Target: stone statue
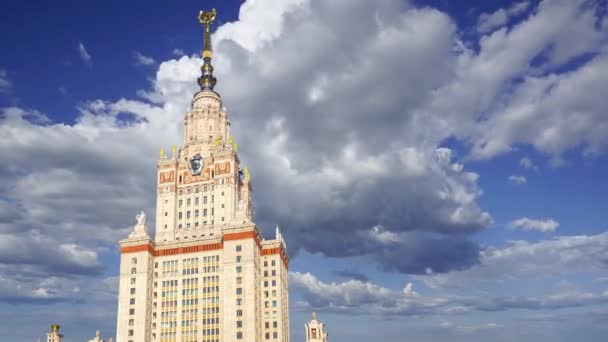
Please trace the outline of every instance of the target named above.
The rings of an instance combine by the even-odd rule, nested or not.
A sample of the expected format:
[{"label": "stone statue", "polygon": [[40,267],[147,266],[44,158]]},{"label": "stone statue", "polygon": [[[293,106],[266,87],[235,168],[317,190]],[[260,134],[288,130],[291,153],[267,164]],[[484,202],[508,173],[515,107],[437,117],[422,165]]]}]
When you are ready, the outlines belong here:
[{"label": "stone statue", "polygon": [[146,221],[146,215],[144,211],[142,210],[137,216],[136,214],[137,225],[145,225]]}]

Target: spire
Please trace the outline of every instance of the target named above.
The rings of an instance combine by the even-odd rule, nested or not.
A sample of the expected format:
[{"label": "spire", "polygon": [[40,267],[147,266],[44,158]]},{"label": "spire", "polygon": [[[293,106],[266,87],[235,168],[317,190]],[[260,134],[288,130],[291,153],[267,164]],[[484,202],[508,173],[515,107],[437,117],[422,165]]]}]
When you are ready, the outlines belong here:
[{"label": "spire", "polygon": [[210,11],[199,11],[198,21],[204,26],[204,45],[202,55],[204,63],[201,68],[201,75],[198,79],[198,83],[200,86],[202,91],[212,91],[216,83],[216,79],[213,75],[213,68],[211,64],[212,52],[212,47],[210,35],[210,25],[216,18],[217,13],[215,7]]}]

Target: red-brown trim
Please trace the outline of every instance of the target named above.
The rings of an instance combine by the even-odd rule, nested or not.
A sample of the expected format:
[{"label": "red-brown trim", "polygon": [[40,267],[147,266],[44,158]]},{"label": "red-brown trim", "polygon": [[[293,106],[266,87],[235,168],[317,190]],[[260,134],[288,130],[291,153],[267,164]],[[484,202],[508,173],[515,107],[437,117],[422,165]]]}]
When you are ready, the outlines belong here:
[{"label": "red-brown trim", "polygon": [[133,253],[138,252],[147,251],[151,254],[154,254],[154,250],[153,247],[148,244],[143,244],[145,245],[128,246],[122,247],[121,250],[121,254],[128,253]]},{"label": "red-brown trim", "polygon": [[278,247],[274,248],[262,249],[261,254],[261,256],[279,254],[286,268],[288,268],[288,263],[287,256],[285,250],[281,247]]},{"label": "red-brown trim", "polygon": [[174,248],[170,249],[158,250],[154,252],[154,256],[162,256],[182,254],[199,252],[206,251],[217,250],[223,248],[223,243],[218,243],[200,245],[183,247]]},{"label": "red-brown trim", "polygon": [[223,236],[224,241],[238,240],[252,238],[254,239],[258,248],[261,248],[261,240],[259,235],[253,230],[249,231],[234,233],[228,233]]},{"label": "red-brown trim", "polygon": [[155,250],[152,246],[148,245],[126,246],[121,248],[121,253],[133,253],[138,252],[147,251],[154,256],[162,256],[182,254],[223,249],[223,243],[219,243],[205,244],[201,245],[181,247],[173,248],[169,249]]}]

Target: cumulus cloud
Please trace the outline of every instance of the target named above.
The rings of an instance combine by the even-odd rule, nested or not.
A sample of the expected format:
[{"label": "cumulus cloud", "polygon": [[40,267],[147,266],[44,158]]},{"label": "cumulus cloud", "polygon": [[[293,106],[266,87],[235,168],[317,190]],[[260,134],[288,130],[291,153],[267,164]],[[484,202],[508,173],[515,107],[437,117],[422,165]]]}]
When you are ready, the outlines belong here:
[{"label": "cumulus cloud", "polygon": [[510,227],[516,229],[530,230],[534,230],[542,232],[555,232],[559,226],[558,222],[551,218],[539,220],[535,219],[530,219],[526,217],[512,221],[509,225]]},{"label": "cumulus cloud", "polygon": [[426,296],[414,292],[412,284],[408,283],[401,292],[368,282],[353,280],[338,283],[334,282],[326,283],[309,273],[290,272],[289,276],[290,284],[293,289],[293,296],[299,299],[298,308],[305,311],[314,310],[322,310],[326,312],[345,313],[356,315],[367,314],[389,316],[453,315],[474,312],[499,312],[513,310],[531,310],[564,309],[577,307],[601,305],[608,302],[608,291],[594,293],[574,291],[562,292],[535,297],[536,296],[457,296],[451,295],[435,296]]},{"label": "cumulus cloud", "polygon": [[156,62],[154,58],[147,56],[146,56],[139,52],[135,52],[134,55],[136,65],[139,65],[148,66],[156,64]]},{"label": "cumulus cloud", "polygon": [[506,9],[502,8],[492,13],[482,13],[478,19],[477,28],[478,33],[487,33],[499,27],[503,26],[507,23],[509,19],[513,17],[521,14],[527,10],[530,6],[530,1],[522,1],[513,4],[512,6]]},{"label": "cumulus cloud", "polygon": [[[557,158],[570,149],[581,147],[585,154],[600,153],[608,140],[605,128],[607,118],[604,114],[600,91],[608,81],[606,64],[608,60],[606,20],[596,17],[597,4],[581,0],[571,1],[541,1],[526,19],[515,22],[509,29],[503,28],[480,38],[478,50],[462,46],[454,72],[455,77],[437,90],[430,99],[427,106],[418,112],[435,127],[442,127],[471,144],[470,158],[487,159],[513,150],[514,144],[527,144],[542,152]],[[584,56],[584,62],[567,68],[569,61]],[[565,21],[572,24],[562,26]]]},{"label": "cumulus cloud", "polygon": [[185,51],[181,49],[175,48],[172,52],[173,55],[180,57],[186,55]]},{"label": "cumulus cloud", "polygon": [[[601,91],[606,80],[606,52],[601,48],[606,30],[596,27],[594,8],[572,0],[559,7],[553,2],[542,2],[527,19],[480,38],[475,51],[459,37],[459,30],[448,15],[432,8],[416,8],[397,0],[332,2],[299,0],[287,1],[247,1],[241,8],[238,21],[221,25],[213,36],[217,87],[230,114],[242,162],[250,167],[255,190],[255,220],[266,234],[281,222],[293,256],[299,249],[332,257],[367,256],[383,270],[437,276],[442,272],[459,273],[482,268],[492,252],[480,248],[470,236],[492,225],[492,216],[477,203],[483,192],[478,183],[479,175],[467,169],[459,153],[442,146],[446,139],[455,138],[465,142],[467,158],[485,159],[510,151],[513,144],[526,143],[542,152],[557,155],[575,146],[584,146],[585,151],[600,151],[606,139]],[[3,210],[2,233],[13,235],[32,232],[99,254],[94,245],[113,246],[133,225],[133,214],[143,208],[153,214],[155,165],[158,148],[182,143],[183,116],[196,89],[201,59],[185,56],[159,63],[155,80],[134,99],[126,98],[111,102],[100,99],[80,104],[73,125],[49,121],[41,112],[24,108],[4,108],[0,117],[0,153],[4,159],[0,169],[5,185],[0,195],[13,210]],[[571,72],[557,67],[581,54],[593,56]],[[92,59],[82,43],[78,46],[82,60],[90,66]],[[51,274],[53,261],[39,266]]]},{"label": "cumulus cloud", "polygon": [[508,180],[513,184],[518,185],[522,185],[527,183],[527,179],[524,176],[520,175],[512,175],[508,177]]},{"label": "cumulus cloud", "polygon": [[608,252],[608,231],[595,235],[561,236],[536,242],[520,241],[512,241],[505,247],[488,247],[481,252],[480,263],[468,269],[441,274],[430,274],[420,277],[428,286],[445,289],[454,288],[465,288],[474,284],[478,286],[494,286],[513,279],[545,279],[551,277],[562,277],[583,270],[589,274],[605,274],[608,264],[606,256]]},{"label": "cumulus cloud", "polygon": [[78,50],[79,56],[84,63],[88,66],[92,66],[92,56],[89,54],[84,45],[82,42],[79,42],[78,45]]}]

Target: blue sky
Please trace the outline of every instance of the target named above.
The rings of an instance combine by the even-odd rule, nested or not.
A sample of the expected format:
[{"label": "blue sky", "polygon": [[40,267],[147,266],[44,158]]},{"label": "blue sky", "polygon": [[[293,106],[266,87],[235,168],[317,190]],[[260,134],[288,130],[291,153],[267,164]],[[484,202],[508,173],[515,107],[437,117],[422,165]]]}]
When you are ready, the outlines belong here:
[{"label": "blue sky", "polygon": [[291,340],[304,340],[304,325],[313,309],[327,325],[332,341],[364,341],[381,334],[386,341],[485,341],[491,338],[497,341],[603,341],[608,333],[608,238],[605,195],[608,191],[608,119],[603,98],[608,89],[608,25],[606,1],[558,0],[505,2],[501,1],[295,0],[219,1],[171,1],[12,3],[1,13],[0,36],[5,45],[0,60],[0,208],[0,339],[32,342],[59,321],[68,342],[89,339],[98,328],[107,336],[114,334],[116,306],[117,241],[127,235],[139,210],[154,212],[154,168],[159,149],[182,142],[182,116],[196,88],[203,29],[195,21],[199,9],[217,7],[219,19],[213,37],[217,87],[230,114],[242,161],[250,167],[254,188],[254,218],[267,237],[278,223],[284,232],[290,254]]}]

